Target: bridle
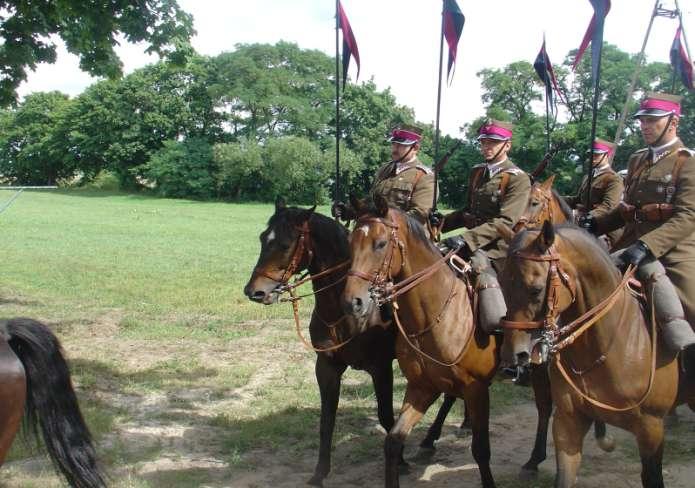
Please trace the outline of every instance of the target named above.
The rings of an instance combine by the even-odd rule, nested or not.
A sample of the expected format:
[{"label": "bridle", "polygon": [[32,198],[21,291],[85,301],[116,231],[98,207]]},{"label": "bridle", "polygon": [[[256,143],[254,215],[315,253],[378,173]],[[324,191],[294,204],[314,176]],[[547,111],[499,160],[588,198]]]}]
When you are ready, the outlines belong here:
[{"label": "bridle", "polygon": [[542,320],[528,321],[511,321],[503,318],[500,323],[503,328],[517,330],[527,330],[542,329],[545,338],[554,345],[561,332],[557,320],[561,312],[558,308],[559,302],[559,291],[561,286],[565,286],[570,294],[572,304],[576,299],[576,285],[562,267],[560,261],[560,256],[554,245],[548,248],[544,254],[533,254],[521,251],[514,252],[512,256],[520,259],[541,262],[549,262],[549,267],[546,287],[545,306],[545,316]]},{"label": "bridle", "polygon": [[263,269],[254,268],[252,276],[262,276],[271,280],[279,283],[278,289],[282,290],[287,286],[290,279],[299,270],[306,250],[307,258],[307,267],[313,259],[313,250],[311,246],[309,223],[307,219],[301,226],[295,227],[299,233],[292,257],[288,265],[284,270],[280,277],[274,276]]},{"label": "bridle", "polygon": [[353,233],[359,231],[359,226],[376,223],[386,226],[389,230],[388,250],[379,268],[370,274],[352,268],[347,272],[347,276],[354,276],[368,282],[369,284],[370,295],[378,306],[386,302],[386,297],[393,288],[393,278],[391,270],[393,259],[397,249],[401,252],[401,269],[405,264],[405,244],[399,239],[397,231],[399,227],[394,221],[378,217],[363,217],[356,221]]},{"label": "bridle", "polygon": [[540,210],[532,217],[526,213],[522,215],[512,229],[515,233],[525,228],[531,228],[540,227],[545,219],[541,217],[547,213],[549,217],[553,215],[550,211],[550,203],[552,199],[552,191],[549,189],[545,190],[538,184],[534,184],[531,190],[531,196],[537,197],[540,201]]}]

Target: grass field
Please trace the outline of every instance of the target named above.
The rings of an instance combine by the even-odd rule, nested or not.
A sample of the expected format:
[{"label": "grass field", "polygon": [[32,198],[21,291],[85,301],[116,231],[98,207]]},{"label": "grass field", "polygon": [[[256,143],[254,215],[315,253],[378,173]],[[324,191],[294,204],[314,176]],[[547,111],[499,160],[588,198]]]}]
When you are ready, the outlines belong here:
[{"label": "grass field", "polygon": [[[114,488],[302,486],[312,472],[318,442],[319,396],[313,373],[314,355],[304,350],[294,334],[289,306],[262,307],[247,300],[241,291],[255,263],[259,248],[258,237],[273,210],[272,205],[207,203],[87,190],[25,192],[0,216],[2,263],[0,278],[0,317],[30,316],[48,323],[61,339],[69,359],[85,416],[97,441],[99,453]],[[334,481],[326,486],[365,486],[366,476],[379,479],[382,437],[374,433],[376,415],[369,376],[350,370],[345,374],[334,443]],[[505,437],[519,422],[514,411],[522,405],[530,419],[523,426],[522,453],[510,457],[508,471],[499,475],[500,487],[551,487],[553,466],[548,462],[539,480],[520,484],[512,474],[529,450],[533,435],[531,391],[497,383],[493,387],[493,414],[509,421],[509,427],[494,427],[493,446],[503,445],[512,454],[520,449]],[[63,486],[43,457],[16,441],[8,463],[0,472],[0,485],[13,488]],[[444,444],[470,464],[469,442],[450,435]],[[432,408],[411,437],[418,442],[436,412]],[[397,374],[394,402],[399,407],[405,381]],[[446,433],[452,434],[461,417],[458,409],[447,423]],[[678,443],[678,452],[692,453],[692,444]],[[0,190],[0,206],[12,195]],[[624,456],[635,464],[634,448]],[[310,310],[310,303],[301,305],[304,317]],[[460,473],[450,473],[452,484]]]}]

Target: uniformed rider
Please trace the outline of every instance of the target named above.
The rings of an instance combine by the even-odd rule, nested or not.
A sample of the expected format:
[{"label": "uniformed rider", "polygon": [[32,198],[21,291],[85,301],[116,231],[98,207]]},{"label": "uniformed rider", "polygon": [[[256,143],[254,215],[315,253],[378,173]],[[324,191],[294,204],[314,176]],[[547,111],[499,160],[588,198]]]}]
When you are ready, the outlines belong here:
[{"label": "uniformed rider", "polygon": [[[507,157],[512,145],[513,124],[496,120],[487,120],[480,129],[478,137],[484,162],[473,167],[469,177],[467,208],[445,215],[441,228],[443,233],[465,226],[463,233],[444,239],[443,243],[448,249],[460,248],[459,254],[468,260],[472,253],[480,249],[486,252],[497,272],[501,271],[501,266],[506,256],[507,243],[499,236],[496,226],[498,222],[512,228],[521,216],[529,196],[530,188],[530,177]],[[438,218],[435,214],[432,224],[436,226]]]},{"label": "uniformed rider", "polygon": [[634,117],[638,119],[643,138],[648,147],[634,153],[629,160],[624,199],[616,209],[602,216],[588,216],[580,220],[580,225],[597,234],[604,233],[624,226],[623,234],[614,247],[622,251],[613,254],[616,264],[623,269],[630,264],[638,266],[638,276],[647,287],[649,296],[653,293],[655,310],[665,345],[674,353],[681,352],[682,365],[688,377],[695,380],[695,334],[690,324],[695,323],[695,153],[684,146],[677,134],[681,110],[680,102],[682,97],[660,93],[647,93]]},{"label": "uniformed rider", "polygon": [[[623,196],[624,187],[623,180],[612,168],[611,164],[616,151],[616,145],[611,142],[597,138],[592,145],[592,176],[590,197],[591,201],[591,208],[589,212],[592,216],[596,217],[606,214],[618,206]],[[585,175],[576,195],[564,197],[568,204],[575,212],[577,218],[586,214],[586,207],[588,187],[588,176]],[[605,238],[610,249],[620,236],[620,230],[609,233]]]},{"label": "uniformed rider", "polygon": [[[434,194],[434,175],[432,169],[425,165],[419,160],[418,155],[422,138],[422,129],[413,125],[402,124],[395,127],[387,141],[391,143],[391,160],[380,167],[376,174],[370,193],[372,198],[376,195],[383,196],[390,206],[398,208],[411,215],[424,224],[432,206]],[[333,214],[342,218],[354,218],[349,208],[341,203],[334,205]]]}]

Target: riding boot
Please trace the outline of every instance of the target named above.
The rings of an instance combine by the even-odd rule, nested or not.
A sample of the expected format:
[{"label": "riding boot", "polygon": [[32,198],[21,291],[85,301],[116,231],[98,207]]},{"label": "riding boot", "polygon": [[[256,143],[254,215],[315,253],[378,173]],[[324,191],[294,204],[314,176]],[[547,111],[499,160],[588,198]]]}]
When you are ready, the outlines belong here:
[{"label": "riding boot", "polygon": [[497,274],[491,265],[490,261],[484,251],[476,251],[471,257],[471,264],[475,279],[476,284],[475,288],[478,296],[478,312],[477,319],[478,325],[482,330],[488,334],[492,334],[495,330],[499,328],[500,321],[506,314],[507,309],[501,289],[497,278]]},{"label": "riding boot", "polygon": [[662,264],[656,259],[652,257],[643,261],[638,268],[637,275],[644,285],[648,298],[653,296],[653,304],[657,322],[660,326],[661,336],[668,350],[675,354],[681,352],[682,367],[690,378],[695,379],[695,333],[690,325],[685,319],[684,309],[674,286],[668,277]]}]

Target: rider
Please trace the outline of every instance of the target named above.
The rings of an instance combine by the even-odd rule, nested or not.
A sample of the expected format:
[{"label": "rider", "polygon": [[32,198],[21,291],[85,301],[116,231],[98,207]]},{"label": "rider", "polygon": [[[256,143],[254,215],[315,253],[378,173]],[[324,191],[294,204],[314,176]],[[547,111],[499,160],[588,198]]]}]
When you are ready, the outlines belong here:
[{"label": "rider", "polygon": [[[612,169],[611,165],[617,146],[613,143],[597,138],[592,145],[592,168],[593,174],[591,186],[591,209],[589,213],[595,217],[603,215],[616,208],[623,196],[624,187],[622,178]],[[585,175],[575,196],[564,197],[568,204],[580,216],[585,215],[588,186],[588,176]],[[620,231],[613,231],[606,236],[610,248],[620,236]]]},{"label": "rider", "polygon": [[[481,152],[485,162],[473,167],[469,177],[468,194],[468,204],[466,208],[449,214],[443,218],[442,232],[446,232],[462,227],[467,228],[460,234],[444,239],[443,245],[450,249],[459,248],[459,254],[467,260],[478,249],[485,250],[496,271],[500,272],[506,253],[506,243],[498,234],[496,224],[504,224],[511,228],[521,216],[530,193],[530,177],[507,157],[512,145],[513,127],[510,123],[488,119],[480,129],[478,139],[481,145]],[[441,220],[441,215],[433,214],[430,220],[432,225],[437,227]]]},{"label": "rider", "polygon": [[654,304],[665,344],[674,353],[681,352],[682,365],[688,377],[695,380],[695,334],[690,325],[695,323],[695,152],[685,147],[678,137],[677,132],[681,111],[681,97],[669,94],[649,92],[634,117],[638,119],[643,138],[648,147],[635,152],[629,160],[624,199],[615,210],[600,216],[589,215],[580,220],[579,224],[597,235],[624,226],[624,232],[614,247],[623,251],[613,254],[617,264],[623,269],[630,264],[638,266],[638,275],[650,288],[655,298]]},{"label": "rider", "polygon": [[[434,175],[432,169],[422,163],[418,157],[422,136],[422,129],[413,125],[401,124],[393,129],[387,141],[391,143],[391,161],[382,165],[377,172],[370,192],[371,196],[380,195],[385,198],[389,205],[400,209],[410,214],[424,224],[432,206],[434,193]],[[355,218],[345,204],[339,202],[332,207],[334,216],[347,219]]]}]

